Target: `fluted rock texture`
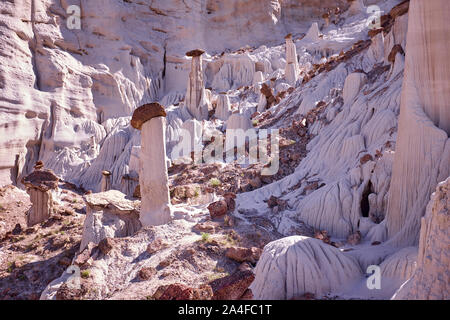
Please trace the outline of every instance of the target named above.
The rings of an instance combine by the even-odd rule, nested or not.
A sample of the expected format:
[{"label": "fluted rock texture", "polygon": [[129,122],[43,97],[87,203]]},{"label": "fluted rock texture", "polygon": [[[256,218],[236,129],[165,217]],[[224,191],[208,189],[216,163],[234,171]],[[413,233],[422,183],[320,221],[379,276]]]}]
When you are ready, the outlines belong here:
[{"label": "fluted rock texture", "polygon": [[142,144],[140,158],[140,171],[139,175],[140,183],[140,191],[142,199],[142,203],[140,215],[140,221],[144,226],[165,224],[170,221],[171,217],[170,202],[167,167],[165,145],[165,131],[166,121],[165,117],[156,117],[144,123],[141,130]]},{"label": "fluted rock texture", "polygon": [[450,49],[450,29],[447,22],[450,11],[450,3],[445,0],[432,0],[428,1],[412,0],[410,6],[406,53],[405,76],[402,90],[401,105],[397,145],[391,183],[387,220],[388,235],[393,245],[412,245],[417,244],[419,237],[420,219],[425,212],[425,207],[431,194],[438,182],[447,178],[450,173],[450,141],[448,137],[450,130],[450,61],[447,56]]},{"label": "fluted rock texture", "polygon": [[202,63],[202,58],[201,53],[192,56],[191,66],[191,70],[189,74],[187,87],[186,98],[186,106],[190,113],[195,119],[200,120],[207,120],[210,103],[206,93],[204,79],[204,75]]},{"label": "fluted rock texture", "polygon": [[338,289],[347,283],[360,277],[362,273],[356,260],[351,257],[346,256],[337,249],[316,239],[300,236],[292,236],[272,242],[266,246],[255,270],[256,278],[250,287],[256,299],[290,299],[299,297],[306,293],[312,293],[317,295],[324,294]]},{"label": "fluted rock texture", "polygon": [[446,300],[450,299],[450,275],[448,270],[450,263],[450,213],[449,211],[450,177],[446,181],[439,184],[428,205],[426,211],[426,215],[422,218],[417,265],[417,269],[413,275],[400,289],[393,298],[395,299],[433,299]]}]

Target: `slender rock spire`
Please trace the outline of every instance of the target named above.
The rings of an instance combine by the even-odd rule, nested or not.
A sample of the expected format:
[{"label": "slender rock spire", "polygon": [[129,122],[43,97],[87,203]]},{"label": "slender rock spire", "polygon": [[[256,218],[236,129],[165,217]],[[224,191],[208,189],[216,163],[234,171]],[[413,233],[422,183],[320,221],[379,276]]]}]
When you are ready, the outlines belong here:
[{"label": "slender rock spire", "polygon": [[143,226],[156,225],[165,224],[171,220],[171,211],[167,168],[165,138],[166,114],[163,107],[158,103],[152,103],[141,106],[134,111],[131,122],[132,126],[141,131],[140,173],[139,171],[140,190],[142,202],[141,203],[140,220]]},{"label": "slender rock spire", "polygon": [[206,91],[204,85],[204,77],[202,63],[202,55],[204,51],[200,49],[196,49],[186,53],[186,56],[192,57],[191,66],[191,70],[189,74],[186,97],[186,105],[188,110],[193,117],[198,120],[208,120],[208,115],[210,103],[209,99],[207,98]]}]

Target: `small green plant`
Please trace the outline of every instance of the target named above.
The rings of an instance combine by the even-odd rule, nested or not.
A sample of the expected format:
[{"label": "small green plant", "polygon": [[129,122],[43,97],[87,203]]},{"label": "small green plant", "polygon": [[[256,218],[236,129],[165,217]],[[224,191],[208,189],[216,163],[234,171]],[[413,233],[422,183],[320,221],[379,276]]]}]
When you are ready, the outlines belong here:
[{"label": "small green plant", "polygon": [[286,141],[286,145],[292,145],[296,143],[296,141],[291,139],[289,139]]},{"label": "small green plant", "polygon": [[209,242],[210,238],[210,234],[208,233],[204,233],[204,231],[201,235],[202,237],[202,241],[205,242]]},{"label": "small green plant", "polygon": [[5,209],[5,208],[1,203],[0,205],[0,211],[4,211]]},{"label": "small green plant", "polygon": [[90,272],[89,270],[85,270],[81,272],[81,278],[86,279],[90,277]]},{"label": "small green plant", "polygon": [[209,183],[212,187],[216,187],[221,185],[221,181],[219,179],[215,178],[211,178],[209,182]]},{"label": "small green plant", "polygon": [[194,193],[194,197],[198,197],[200,195],[200,191],[199,188],[196,188]]},{"label": "small green plant", "polygon": [[259,121],[255,119],[256,120],[252,120],[252,122],[253,126],[257,126],[259,123]]},{"label": "small green plant", "polygon": [[8,273],[12,273],[12,272],[15,268],[15,261],[11,262],[9,262],[8,265],[7,271]]}]

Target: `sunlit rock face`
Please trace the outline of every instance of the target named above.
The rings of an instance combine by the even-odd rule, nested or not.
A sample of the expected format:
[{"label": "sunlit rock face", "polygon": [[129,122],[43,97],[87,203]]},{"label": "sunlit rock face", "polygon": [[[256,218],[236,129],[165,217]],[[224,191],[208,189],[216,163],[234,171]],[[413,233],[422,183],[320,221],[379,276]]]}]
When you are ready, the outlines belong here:
[{"label": "sunlit rock face", "polygon": [[427,206],[425,216],[422,220],[421,226],[417,264],[415,272],[394,296],[394,299],[417,299],[424,300],[431,299],[448,300],[450,297],[450,279],[448,269],[450,261],[450,254],[449,250],[450,242],[450,236],[448,231],[450,227],[449,202],[450,186],[450,177],[447,180],[439,184],[432,196],[430,201]]},{"label": "sunlit rock face", "polygon": [[447,178],[450,173],[450,140],[448,136],[450,132],[450,110],[448,103],[450,96],[450,62],[448,58],[448,51],[450,47],[450,35],[446,27],[446,21],[450,11],[450,7],[445,0],[422,1],[412,0],[410,6],[406,51],[405,76],[402,89],[401,106],[397,145],[391,183],[387,220],[388,235],[394,245],[408,245],[417,244],[419,239],[420,218],[424,215],[426,204],[437,183]]},{"label": "sunlit rock face", "polygon": [[[0,184],[17,183],[21,177],[31,172],[33,163],[40,158],[62,178],[100,192],[101,170],[111,170],[111,186],[117,187],[128,170],[127,166],[133,142],[140,140],[119,117],[129,117],[137,106],[163,98],[169,91],[185,92],[189,68],[188,60],[184,58],[184,53],[196,47],[204,48],[208,53],[215,54],[228,49],[234,50],[247,45],[254,46],[272,42],[278,43],[287,32],[305,33],[312,19],[320,17],[324,8],[336,4],[335,0],[313,1],[268,1],[167,0],[133,2],[129,1],[77,1],[31,0],[27,1],[1,1],[0,6],[0,34],[2,62],[0,68]],[[74,4],[81,8],[81,30],[67,28],[68,7]],[[106,159],[102,150],[107,146],[110,159]],[[336,1],[346,7],[346,0]]]}]

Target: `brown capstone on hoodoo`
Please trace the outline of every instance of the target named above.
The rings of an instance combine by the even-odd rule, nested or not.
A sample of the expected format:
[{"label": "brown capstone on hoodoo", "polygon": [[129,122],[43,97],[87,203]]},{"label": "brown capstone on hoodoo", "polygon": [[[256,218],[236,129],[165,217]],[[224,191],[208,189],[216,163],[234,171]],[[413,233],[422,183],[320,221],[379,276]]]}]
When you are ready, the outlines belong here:
[{"label": "brown capstone on hoodoo", "polygon": [[197,49],[189,51],[186,54],[186,56],[192,57],[201,56],[204,52],[205,54],[205,51],[201,49]]},{"label": "brown capstone on hoodoo", "polygon": [[154,103],[146,104],[142,106],[141,106],[135,110],[132,116],[131,122],[131,126],[137,130],[141,130],[143,124],[153,118],[163,116],[161,117],[166,117],[166,113],[163,106],[158,103]]}]

